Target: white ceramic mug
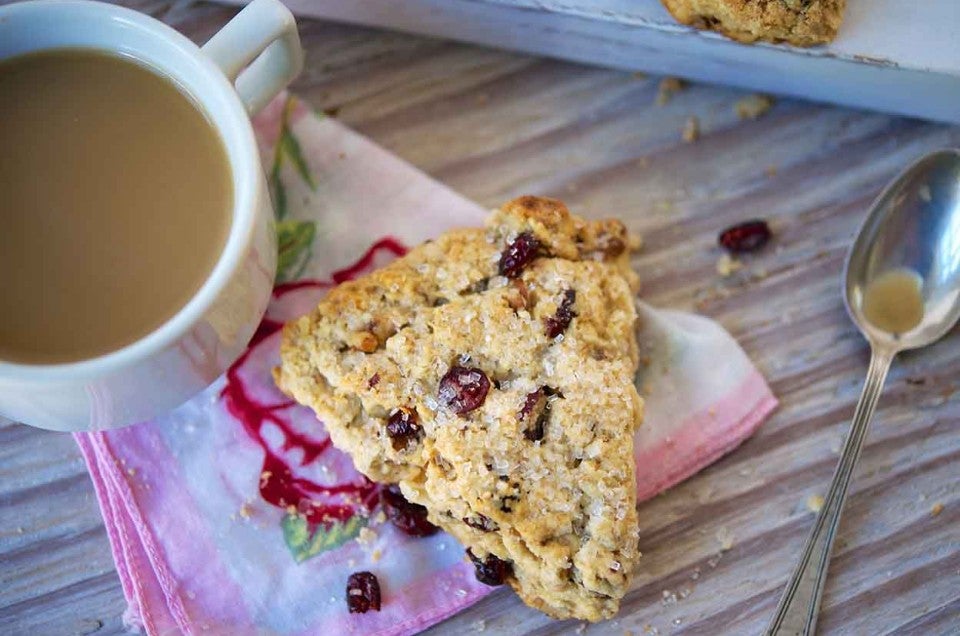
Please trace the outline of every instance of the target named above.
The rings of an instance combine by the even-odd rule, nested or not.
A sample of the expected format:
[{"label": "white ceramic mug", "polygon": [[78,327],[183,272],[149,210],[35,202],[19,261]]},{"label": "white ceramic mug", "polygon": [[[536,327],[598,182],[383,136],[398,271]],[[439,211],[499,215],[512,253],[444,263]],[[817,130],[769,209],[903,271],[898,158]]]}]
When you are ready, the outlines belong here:
[{"label": "white ceramic mug", "polygon": [[[173,409],[212,384],[245,349],[265,310],[271,294],[276,267],[276,241],[273,212],[249,116],[261,109],[301,71],[303,56],[293,16],[278,0],[254,0],[201,49],[162,22],[131,10],[105,4],[73,0],[39,0],[0,7],[0,60],[40,50],[77,47],[130,56],[175,81],[195,102],[218,131],[226,148],[233,181],[234,203],[230,233],[214,269],[197,293],[170,319],[142,339],[100,357],[65,364],[27,365],[0,361],[0,415],[47,429],[68,431],[105,429],[139,422]],[[1,279],[16,272],[0,272]]]}]

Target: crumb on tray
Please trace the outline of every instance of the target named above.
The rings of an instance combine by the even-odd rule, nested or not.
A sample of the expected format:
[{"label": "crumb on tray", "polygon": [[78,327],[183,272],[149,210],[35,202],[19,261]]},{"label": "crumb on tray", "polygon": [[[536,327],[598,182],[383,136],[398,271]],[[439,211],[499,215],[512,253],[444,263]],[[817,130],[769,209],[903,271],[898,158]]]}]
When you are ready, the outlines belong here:
[{"label": "crumb on tray", "polygon": [[768,95],[755,93],[747,96],[737,101],[734,106],[734,111],[741,120],[755,120],[767,113],[771,109],[774,104],[774,99]]},{"label": "crumb on tray", "polygon": [[682,79],[675,77],[665,77],[660,82],[658,86],[658,90],[655,102],[657,106],[664,106],[672,99],[673,95],[683,90],[687,87],[687,83]]},{"label": "crumb on tray", "polygon": [[692,143],[698,140],[700,136],[700,125],[699,120],[696,116],[692,116],[687,119],[682,132],[682,140],[686,143]]}]

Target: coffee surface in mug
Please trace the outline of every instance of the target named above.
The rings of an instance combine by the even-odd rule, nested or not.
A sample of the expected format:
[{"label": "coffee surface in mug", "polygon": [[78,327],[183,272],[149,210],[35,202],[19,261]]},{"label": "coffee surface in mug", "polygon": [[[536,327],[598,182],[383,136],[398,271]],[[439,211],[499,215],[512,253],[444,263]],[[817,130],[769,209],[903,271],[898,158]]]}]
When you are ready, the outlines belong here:
[{"label": "coffee surface in mug", "polygon": [[71,362],[106,354],[149,334],[184,306],[211,273],[223,249],[230,228],[233,199],[231,170],[224,145],[216,130],[189,97],[170,80],[127,58],[89,50],[65,49],[21,56],[0,62],[0,268],[0,361],[39,364]]}]

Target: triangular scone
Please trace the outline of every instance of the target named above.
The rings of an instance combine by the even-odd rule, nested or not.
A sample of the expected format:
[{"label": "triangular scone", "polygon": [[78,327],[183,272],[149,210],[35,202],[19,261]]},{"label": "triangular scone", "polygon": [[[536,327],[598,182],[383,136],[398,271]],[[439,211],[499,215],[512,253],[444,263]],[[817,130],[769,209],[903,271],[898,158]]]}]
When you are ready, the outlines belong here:
[{"label": "triangular scone", "polygon": [[633,382],[638,360],[633,295],[638,281],[629,266],[630,237],[618,221],[586,222],[571,215],[559,201],[523,196],[490,215],[487,228],[452,231],[426,243],[381,270],[333,289],[313,313],[285,326],[277,383],[285,392],[316,411],[337,447],[351,454],[358,469],[375,481],[398,483],[407,499],[427,507],[430,520],[455,536],[479,559],[491,554],[513,565],[509,581],[524,601],[554,617],[597,620],[615,615],[638,557],[632,433],[642,418],[642,403]]},{"label": "triangular scone", "polygon": [[833,41],[843,20],[847,0],[660,0],[666,9],[680,22],[701,29],[714,30],[740,42],[751,43],[761,40],[777,43],[786,42],[799,46],[813,46]]}]

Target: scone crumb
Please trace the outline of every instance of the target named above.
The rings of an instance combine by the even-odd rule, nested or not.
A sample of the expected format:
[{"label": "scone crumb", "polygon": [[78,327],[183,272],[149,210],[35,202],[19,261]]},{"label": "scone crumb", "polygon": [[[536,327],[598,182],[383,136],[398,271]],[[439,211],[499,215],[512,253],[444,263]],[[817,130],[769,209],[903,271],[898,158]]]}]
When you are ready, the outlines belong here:
[{"label": "scone crumb", "polygon": [[244,502],[241,506],[238,512],[239,516],[244,519],[249,519],[251,515],[251,511],[249,502]]},{"label": "scone crumb", "polygon": [[471,625],[472,629],[477,632],[481,632],[485,631],[486,627],[486,623],[484,619],[480,619],[475,621]]},{"label": "scone crumb", "polygon": [[383,524],[386,520],[386,516],[383,510],[381,508],[376,514],[373,518],[374,523],[378,524]]},{"label": "scone crumb", "polygon": [[585,631],[588,625],[587,623],[582,623],[575,629],[575,633],[579,634],[583,634]]},{"label": "scone crumb", "polygon": [[665,77],[660,82],[658,86],[658,90],[655,102],[657,106],[663,106],[667,104],[675,94],[683,90],[687,87],[687,83],[682,79],[675,77]]},{"label": "scone crumb", "polygon": [[699,120],[696,116],[692,116],[687,119],[682,132],[682,140],[686,143],[692,143],[698,140],[700,136],[700,127]]},{"label": "scone crumb", "polygon": [[734,546],[734,535],[727,527],[721,526],[717,531],[715,536],[720,545],[721,551],[728,551]]},{"label": "scone crumb", "polygon": [[378,548],[373,550],[370,556],[372,562],[377,564],[382,557],[382,550]]},{"label": "scone crumb", "polygon": [[774,100],[771,96],[763,94],[751,94],[737,101],[734,106],[735,113],[742,120],[755,120],[767,113],[771,109],[774,104]]},{"label": "scone crumb", "polygon": [[360,528],[360,530],[356,539],[358,543],[364,546],[369,546],[377,540],[378,536],[376,532],[367,527]]},{"label": "scone crumb", "polygon": [[931,507],[930,514],[933,518],[934,517],[938,516],[945,508],[944,504],[940,502],[937,502]]},{"label": "scone crumb", "polygon": [[262,490],[264,488],[272,475],[272,471],[264,470],[260,475],[260,479],[259,486]]},{"label": "scone crumb", "polygon": [[137,471],[136,470],[132,468],[128,468],[127,470],[127,474],[131,476],[135,476]]},{"label": "scone crumb", "polygon": [[823,506],[825,502],[824,498],[818,494],[812,494],[806,498],[806,505],[807,509],[814,513],[819,513]]},{"label": "scone crumb", "polygon": [[668,200],[657,200],[654,205],[657,211],[664,212],[669,212],[674,209],[674,205],[672,201]]},{"label": "scone crumb", "polygon": [[728,277],[743,267],[742,262],[732,257],[729,254],[725,253],[721,255],[716,264],[716,270],[719,275],[723,277]]}]

